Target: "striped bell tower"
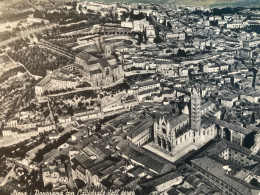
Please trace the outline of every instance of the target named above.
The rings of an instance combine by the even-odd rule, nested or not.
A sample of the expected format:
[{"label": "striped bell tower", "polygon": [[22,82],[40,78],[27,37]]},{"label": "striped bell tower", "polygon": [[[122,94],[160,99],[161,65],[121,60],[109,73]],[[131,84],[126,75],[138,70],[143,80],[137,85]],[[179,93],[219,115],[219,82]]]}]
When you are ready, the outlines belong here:
[{"label": "striped bell tower", "polygon": [[191,92],[191,129],[197,131],[199,131],[201,128],[201,100],[200,89],[199,89],[196,87],[194,87]]}]

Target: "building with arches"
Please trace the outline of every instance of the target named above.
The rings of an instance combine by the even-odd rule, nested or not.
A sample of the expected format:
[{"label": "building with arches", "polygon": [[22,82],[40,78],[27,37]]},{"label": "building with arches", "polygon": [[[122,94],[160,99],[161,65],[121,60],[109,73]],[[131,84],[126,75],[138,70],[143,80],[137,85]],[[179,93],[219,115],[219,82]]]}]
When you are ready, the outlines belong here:
[{"label": "building with arches", "polygon": [[100,86],[105,86],[113,83],[117,81],[122,78],[123,78],[124,74],[123,70],[122,65],[118,64],[116,58],[111,54],[112,52],[111,47],[108,45],[104,45],[106,46],[103,46],[104,53],[96,57],[92,55],[85,51],[81,52],[77,55],[76,56],[74,64],[70,65],[67,67],[71,70],[75,70],[75,69],[80,72],[83,76],[91,85],[95,87]]},{"label": "building with arches", "polygon": [[[163,150],[170,155],[174,156],[181,152],[185,153],[187,148],[192,147],[192,149],[197,149],[199,148],[212,139],[217,136],[217,131],[216,127],[214,123],[209,121],[204,117],[202,117],[202,113],[207,113],[206,108],[207,110],[208,106],[201,106],[201,99],[200,90],[196,88],[193,88],[191,94],[191,110],[190,115],[182,114],[176,117],[168,116],[163,116],[158,119],[160,120],[155,121],[154,126],[154,139],[155,145],[159,146]],[[201,111],[201,107],[206,109]]]},{"label": "building with arches", "polygon": [[258,151],[259,146],[258,142],[260,135],[257,129],[253,127],[249,126],[246,128],[220,119],[220,111],[216,110],[216,107],[214,103],[210,102],[201,103],[201,90],[195,87],[191,91],[191,104],[189,112],[186,107],[186,112],[178,116],[162,116],[154,122],[154,144],[162,150],[167,154],[173,157],[182,153],[184,156],[190,149],[198,149],[204,145],[209,141],[214,138],[218,135],[221,139],[226,140],[241,147],[243,146],[249,148],[255,153]]},{"label": "building with arches", "polygon": [[[102,47],[103,53],[97,55],[97,57],[94,56],[85,51],[83,51],[76,55],[74,63],[69,65],[64,66],[56,70],[47,73],[47,76],[40,81],[35,87],[35,94],[38,96],[42,96],[45,91],[50,91],[63,90],[74,89],[80,84],[79,79],[88,82],[93,87],[97,87],[109,85],[123,78],[124,77],[124,73],[123,69],[122,64],[118,64],[116,58],[112,55],[112,51],[110,45],[105,45],[103,46],[100,42],[100,47]],[[77,76],[82,75],[79,77]]]}]

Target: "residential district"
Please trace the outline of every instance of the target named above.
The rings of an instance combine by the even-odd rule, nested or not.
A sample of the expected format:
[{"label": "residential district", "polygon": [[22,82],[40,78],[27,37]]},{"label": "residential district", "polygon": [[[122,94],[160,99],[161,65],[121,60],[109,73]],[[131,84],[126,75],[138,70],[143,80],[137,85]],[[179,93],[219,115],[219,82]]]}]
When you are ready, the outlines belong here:
[{"label": "residential district", "polygon": [[173,195],[210,194],[255,195],[260,194],[260,20],[260,8],[213,8],[150,4],[104,3],[73,1],[60,1],[44,2],[23,1],[18,3],[1,1],[0,6],[1,10],[0,55],[0,120],[1,137],[0,142],[0,194],[78,194],[99,193],[132,194],[168,194]]}]

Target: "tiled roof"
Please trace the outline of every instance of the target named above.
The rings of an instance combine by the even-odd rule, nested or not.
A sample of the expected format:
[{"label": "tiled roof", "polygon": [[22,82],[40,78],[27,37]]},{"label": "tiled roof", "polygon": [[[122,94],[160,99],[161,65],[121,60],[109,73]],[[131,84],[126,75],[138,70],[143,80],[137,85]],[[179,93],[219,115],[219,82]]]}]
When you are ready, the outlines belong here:
[{"label": "tiled roof", "polygon": [[51,79],[50,76],[48,76],[44,78],[37,84],[35,85],[37,86],[41,86],[42,87],[49,83]]},{"label": "tiled roof", "polygon": [[149,128],[153,126],[154,120],[153,122],[152,118],[149,117],[139,124],[128,133],[128,136],[131,138],[133,138],[137,136],[141,133],[148,129]]},{"label": "tiled roof", "polygon": [[102,73],[102,70],[100,69],[95,69],[97,70],[90,71],[90,75],[98,74]]},{"label": "tiled roof", "polygon": [[103,68],[107,67],[111,66],[110,65],[106,59],[99,59],[99,63]]},{"label": "tiled roof", "polygon": [[225,140],[222,140],[207,152],[211,153],[209,154],[217,154],[217,155],[219,154],[228,148],[229,148],[229,147]]},{"label": "tiled roof", "polygon": [[[242,194],[251,194],[251,189],[249,185],[241,181],[241,182],[236,180],[235,178],[231,178],[230,176],[226,174],[226,170],[222,167],[225,166],[216,161],[210,158],[205,156],[205,157],[197,159],[191,161],[192,163],[193,164],[199,167],[210,174],[213,175],[221,181],[230,186],[234,189],[238,191]],[[253,185],[252,188],[253,190]]]},{"label": "tiled roof", "polygon": [[81,59],[87,61],[85,62],[92,61],[93,61],[97,59],[97,58],[91,55],[85,51],[84,51],[80,53],[75,56]]},{"label": "tiled roof", "polygon": [[148,86],[160,83],[159,80],[151,80],[147,81],[144,81],[140,83],[137,84],[139,88],[140,87]]},{"label": "tiled roof", "polygon": [[177,171],[173,171],[175,172],[171,172],[161,176],[157,178],[143,184],[142,185],[154,187],[158,186],[176,178],[182,175],[181,174],[181,173]]},{"label": "tiled roof", "polygon": [[129,146],[124,150],[123,154],[129,158],[145,166],[145,167],[150,169],[158,173],[161,173],[166,170],[171,170],[169,169],[174,168],[169,164],[165,164],[156,160],[155,159],[148,156],[144,153],[141,153],[143,152],[137,150],[130,146]]},{"label": "tiled roof", "polygon": [[179,116],[178,116],[175,118],[170,119],[169,122],[171,127],[173,127],[177,126],[181,123],[185,121],[189,120],[189,116],[184,114],[183,114]]},{"label": "tiled roof", "polygon": [[243,134],[246,135],[252,132],[253,130],[254,129],[250,129],[239,126],[232,123],[226,122],[227,121],[217,119],[212,117],[208,117],[208,120],[223,127],[225,127],[229,129]]}]

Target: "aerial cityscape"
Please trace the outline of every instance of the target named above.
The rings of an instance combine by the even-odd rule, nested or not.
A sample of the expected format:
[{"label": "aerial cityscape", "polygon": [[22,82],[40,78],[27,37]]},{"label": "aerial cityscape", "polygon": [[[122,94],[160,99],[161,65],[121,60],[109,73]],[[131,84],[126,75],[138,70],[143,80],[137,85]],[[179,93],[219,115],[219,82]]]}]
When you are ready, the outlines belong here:
[{"label": "aerial cityscape", "polygon": [[124,2],[98,2],[66,0],[0,0],[0,195],[59,194],[95,194],[194,195],[260,195],[260,8],[256,7],[258,1],[253,1],[247,6],[245,1],[235,1],[228,6],[225,1],[209,1],[201,6],[201,0],[194,4],[180,5],[181,1],[154,2],[148,3]]}]

